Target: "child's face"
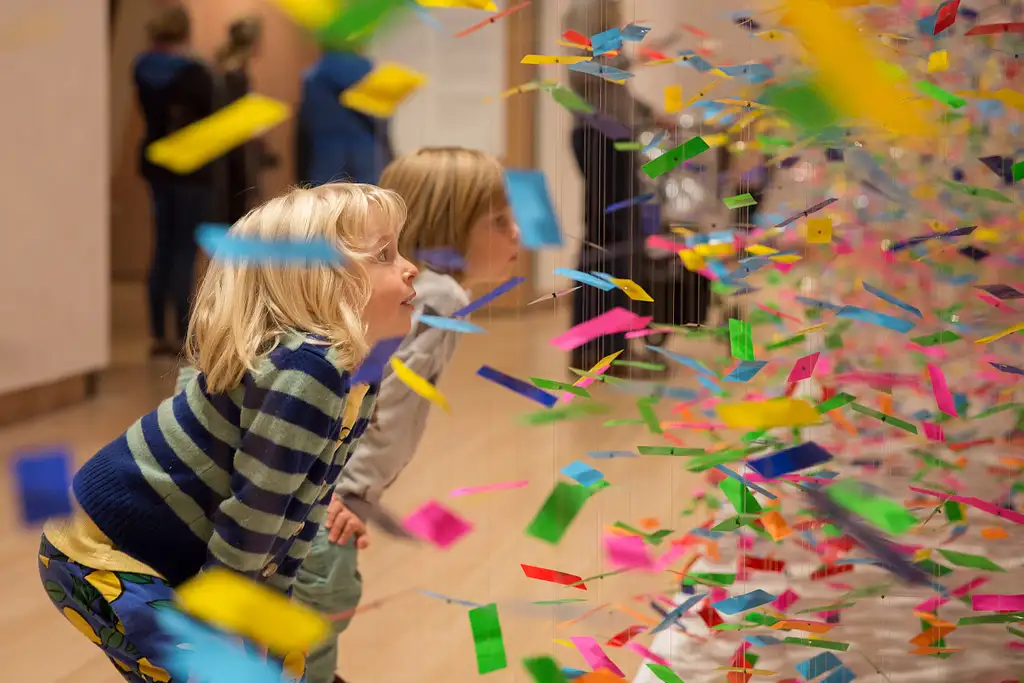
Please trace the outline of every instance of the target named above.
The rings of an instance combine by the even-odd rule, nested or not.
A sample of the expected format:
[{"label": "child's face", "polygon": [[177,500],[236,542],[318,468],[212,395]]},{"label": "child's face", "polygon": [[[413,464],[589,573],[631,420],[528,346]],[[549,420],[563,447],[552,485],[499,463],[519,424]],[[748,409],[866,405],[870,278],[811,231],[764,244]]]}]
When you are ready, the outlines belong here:
[{"label": "child's face", "polygon": [[412,283],[418,274],[417,267],[399,254],[397,249],[398,237],[392,230],[381,230],[379,234],[378,251],[366,269],[371,288],[371,297],[363,313],[364,320],[367,325],[370,344],[383,339],[405,336],[410,331],[415,293]]},{"label": "child's face", "polygon": [[471,227],[465,257],[466,266],[464,272],[465,281],[472,283],[484,283],[505,280],[510,276],[519,254],[519,230],[509,207],[490,212],[481,218]]}]

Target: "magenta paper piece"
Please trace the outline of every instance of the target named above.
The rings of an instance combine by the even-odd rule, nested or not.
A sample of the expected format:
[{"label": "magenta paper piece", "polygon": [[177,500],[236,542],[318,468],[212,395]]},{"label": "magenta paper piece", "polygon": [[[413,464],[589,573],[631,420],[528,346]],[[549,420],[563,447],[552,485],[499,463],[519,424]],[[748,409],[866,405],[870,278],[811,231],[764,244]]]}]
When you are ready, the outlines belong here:
[{"label": "magenta paper piece", "polygon": [[932,597],[915,606],[914,611],[928,613],[933,613],[941,606],[950,601],[948,599],[940,597]]},{"label": "magenta paper piece", "polygon": [[687,548],[683,545],[674,545],[654,561],[654,572],[660,572],[667,570],[672,563],[686,554]]},{"label": "magenta paper piece", "polygon": [[973,594],[971,598],[973,610],[978,611],[1010,612],[1024,610],[1024,594],[1007,595],[993,594]]},{"label": "magenta paper piece", "polygon": [[[596,377],[585,377],[587,378],[582,378],[574,385],[580,388],[587,388],[597,380]],[[565,404],[571,402],[576,395],[570,392],[563,392],[561,399]],[[591,374],[597,376],[603,375],[610,368],[610,364],[598,370],[592,372]]]},{"label": "magenta paper piece", "polygon": [[594,670],[605,669],[620,677],[625,677],[624,672],[616,666],[614,662],[608,657],[594,638],[586,636],[571,636],[570,641],[575,645],[582,655],[589,666]]},{"label": "magenta paper piece", "polygon": [[448,548],[472,529],[472,525],[468,522],[442,506],[436,501],[429,501],[405,519],[404,524],[408,531],[419,538],[430,541],[442,549]]},{"label": "magenta paper piece", "polygon": [[504,482],[456,489],[450,492],[449,497],[457,497],[480,493],[486,493],[513,489],[525,487],[529,484],[528,480]]},{"label": "magenta paper piece", "polygon": [[978,577],[952,590],[950,595],[953,597],[962,597],[989,581],[989,579],[985,577]]},{"label": "magenta paper piece", "polygon": [[643,328],[653,320],[653,316],[641,317],[619,306],[575,326],[563,334],[551,340],[552,345],[564,351],[570,351],[592,340],[606,335]]},{"label": "magenta paper piece", "polygon": [[605,536],[605,545],[607,560],[613,569],[638,569],[650,571],[654,569],[654,562],[648,550],[644,539],[638,536],[619,536],[610,534]]},{"label": "magenta paper piece", "polygon": [[668,251],[675,253],[686,249],[685,244],[680,244],[673,240],[660,235],[651,235],[646,238],[645,247],[653,249],[658,249]]},{"label": "magenta paper piece", "polygon": [[944,413],[954,417],[958,417],[954,400],[948,388],[945,376],[939,367],[931,363],[926,364],[938,408]]},{"label": "magenta paper piece", "polygon": [[941,425],[929,422],[922,422],[922,427],[925,435],[929,441],[944,442],[945,438],[944,431]]},{"label": "magenta paper piece", "polygon": [[1006,509],[994,504],[980,499],[976,497],[967,496],[951,495],[943,492],[911,486],[909,490],[945,500],[950,500],[963,503],[982,511],[1013,522],[1017,524],[1024,524],[1024,514],[1013,510]]},{"label": "magenta paper piece", "polygon": [[640,655],[646,659],[667,667],[671,667],[671,663],[667,660],[652,652],[647,648],[640,644],[630,640],[625,646]]},{"label": "magenta paper piece", "polygon": [[785,610],[799,599],[799,595],[791,589],[787,589],[770,605],[779,612],[784,612]]},{"label": "magenta paper piece", "polygon": [[821,352],[816,352],[812,354],[801,358],[797,360],[788,377],[787,382],[791,383],[811,378]]}]

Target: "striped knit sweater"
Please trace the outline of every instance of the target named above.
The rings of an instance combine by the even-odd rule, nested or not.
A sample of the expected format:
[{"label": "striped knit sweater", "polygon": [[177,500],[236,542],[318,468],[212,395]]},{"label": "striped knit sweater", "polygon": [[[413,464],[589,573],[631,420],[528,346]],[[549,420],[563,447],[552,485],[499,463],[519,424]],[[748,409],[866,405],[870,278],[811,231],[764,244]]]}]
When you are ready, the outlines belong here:
[{"label": "striped knit sweater", "polygon": [[287,592],[326,513],[326,505],[342,467],[367,425],[378,388],[369,387],[351,430],[343,434],[342,420],[350,389],[350,375],[332,364],[330,350],[292,332],[233,390],[224,394],[210,394],[201,375],[102,449],[83,466],[74,479],[74,493],[83,510],[118,549],[150,566],[176,586],[208,567],[218,564]]}]

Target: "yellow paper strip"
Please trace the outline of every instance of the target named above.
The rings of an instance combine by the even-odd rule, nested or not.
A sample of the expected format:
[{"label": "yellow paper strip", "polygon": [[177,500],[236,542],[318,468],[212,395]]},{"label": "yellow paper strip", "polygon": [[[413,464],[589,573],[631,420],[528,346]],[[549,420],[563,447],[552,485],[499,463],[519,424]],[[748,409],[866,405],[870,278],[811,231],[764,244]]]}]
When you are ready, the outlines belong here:
[{"label": "yellow paper strip", "polygon": [[185,127],[166,137],[151,143],[146,150],[147,160],[179,174],[188,174],[218,158],[227,152],[274,127],[288,118],[290,110],[287,104],[256,94],[249,94],[209,116]]},{"label": "yellow paper strip", "polygon": [[431,383],[417,374],[396,357],[391,357],[390,364],[396,376],[414,392],[450,413],[450,408],[444,395]]},{"label": "yellow paper strip", "polygon": [[1024,321],[1007,328],[1002,331],[990,336],[976,340],[974,344],[986,344],[999,339],[1005,336],[1024,330]]},{"label": "yellow paper strip", "polygon": [[746,401],[729,404],[719,404],[716,409],[720,418],[730,427],[735,428],[754,429],[812,425],[821,421],[821,416],[810,403],[802,399],[786,398],[776,398],[763,401]]},{"label": "yellow paper strip", "polygon": [[382,63],[361,80],[341,94],[340,99],[343,105],[349,108],[377,118],[390,118],[397,108],[405,99],[426,82],[426,76],[397,63]]},{"label": "yellow paper strip", "polygon": [[318,29],[327,25],[333,17],[337,15],[340,9],[340,4],[335,0],[271,0],[271,2],[297,23],[309,29]]},{"label": "yellow paper strip", "polygon": [[682,86],[676,85],[671,86],[666,86],[664,92],[665,112],[671,114],[680,112],[684,108],[683,101],[683,95]]},{"label": "yellow paper strip", "polygon": [[520,63],[532,65],[571,65],[592,60],[591,56],[553,56],[528,54],[523,57]]},{"label": "yellow paper strip", "polygon": [[632,300],[648,302],[654,302],[653,298],[639,285],[630,279],[614,278],[610,278],[610,281],[618,287]]},{"label": "yellow paper strip", "polygon": [[493,0],[416,0],[418,4],[424,7],[449,8],[464,8],[484,10],[494,12],[498,9]]},{"label": "yellow paper strip", "polygon": [[276,653],[283,655],[298,651],[305,652],[325,638],[329,632],[328,622],[315,611],[266,586],[254,582],[238,574],[222,568],[214,568],[198,575],[181,586],[177,592],[178,601],[183,610],[200,620],[229,632],[246,636]]}]

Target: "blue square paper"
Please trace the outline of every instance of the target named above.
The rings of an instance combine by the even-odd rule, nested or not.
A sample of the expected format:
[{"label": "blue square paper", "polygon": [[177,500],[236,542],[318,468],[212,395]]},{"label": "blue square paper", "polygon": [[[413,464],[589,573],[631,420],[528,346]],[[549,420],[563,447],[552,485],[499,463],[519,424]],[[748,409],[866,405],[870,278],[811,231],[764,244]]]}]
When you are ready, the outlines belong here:
[{"label": "blue square paper", "polygon": [[523,246],[534,250],[546,247],[557,247],[562,245],[562,237],[544,174],[536,170],[510,170],[505,171],[505,183],[507,195],[516,221],[519,227]]},{"label": "blue square paper", "polygon": [[46,450],[25,454],[14,461],[14,474],[20,501],[23,520],[28,524],[36,524],[52,517],[69,516],[72,511],[70,491],[71,487],[71,459],[67,452],[59,450]]}]

